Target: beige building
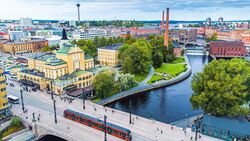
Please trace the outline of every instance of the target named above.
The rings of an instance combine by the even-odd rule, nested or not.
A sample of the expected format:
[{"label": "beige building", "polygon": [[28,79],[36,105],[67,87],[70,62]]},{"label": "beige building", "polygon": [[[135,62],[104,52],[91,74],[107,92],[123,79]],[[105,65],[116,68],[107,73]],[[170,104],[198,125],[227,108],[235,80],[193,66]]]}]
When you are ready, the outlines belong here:
[{"label": "beige building", "polygon": [[89,57],[85,57],[84,51],[82,51],[79,47],[69,44],[63,44],[62,46],[55,54],[51,53],[37,53],[33,56],[28,59],[28,66],[29,70],[23,70],[18,73],[18,78],[29,85],[37,86],[41,89],[45,90],[49,90],[51,87],[51,82],[52,82],[53,91],[57,94],[61,94],[65,93],[65,88],[69,87],[79,88],[83,88],[91,85],[93,80],[93,73],[87,70],[94,67],[93,58]]},{"label": "beige building", "polygon": [[34,53],[40,51],[43,47],[48,46],[48,41],[46,40],[31,40],[33,41],[17,42],[7,42],[3,44],[3,50],[4,52],[13,54],[13,55],[25,53]]},{"label": "beige building", "polygon": [[118,50],[120,46],[121,47],[122,44],[117,44],[115,45],[99,48],[98,49],[98,61],[99,61],[101,65],[106,66],[115,66],[119,65],[119,60],[118,56],[119,54]]}]

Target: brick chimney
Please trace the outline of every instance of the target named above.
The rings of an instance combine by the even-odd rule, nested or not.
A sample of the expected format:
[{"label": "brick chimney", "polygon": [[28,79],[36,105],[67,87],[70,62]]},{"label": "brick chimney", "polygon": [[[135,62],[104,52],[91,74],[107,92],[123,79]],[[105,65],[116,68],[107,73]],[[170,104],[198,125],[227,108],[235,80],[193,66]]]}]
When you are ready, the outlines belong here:
[{"label": "brick chimney", "polygon": [[166,28],[165,27],[164,22],[165,18],[164,20],[165,15],[163,10],[162,12],[162,21],[161,26],[162,24],[162,29]]},{"label": "brick chimney", "polygon": [[167,47],[168,47],[169,35],[169,8],[167,8],[166,17],[166,25],[164,37],[164,46]]}]

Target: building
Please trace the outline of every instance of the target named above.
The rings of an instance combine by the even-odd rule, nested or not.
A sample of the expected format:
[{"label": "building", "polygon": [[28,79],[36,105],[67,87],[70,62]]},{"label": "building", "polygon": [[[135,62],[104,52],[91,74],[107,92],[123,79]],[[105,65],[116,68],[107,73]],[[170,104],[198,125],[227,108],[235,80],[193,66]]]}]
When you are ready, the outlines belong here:
[{"label": "building", "polygon": [[223,17],[219,17],[218,20],[219,23],[223,23],[224,21]]},{"label": "building", "polygon": [[173,50],[174,53],[176,57],[180,57],[182,54],[182,49],[179,44],[178,42],[172,40]]},{"label": "building", "polygon": [[211,18],[209,16],[206,20],[206,25],[211,26],[212,22]]},{"label": "building", "polygon": [[9,38],[10,38],[8,33],[2,32],[0,32],[0,40],[9,40]]},{"label": "building", "polygon": [[121,32],[129,32],[131,36],[143,35],[147,35],[152,34],[159,35],[161,33],[161,29],[159,28],[151,28],[139,27],[141,28],[136,27],[132,27],[130,28],[123,28],[122,27]]},{"label": "building", "polygon": [[76,27],[76,21],[71,20],[70,22],[69,20],[69,26],[74,27]]},{"label": "building", "polygon": [[10,39],[10,40],[17,41],[22,41],[20,40],[24,38],[24,34],[23,31],[9,31]]},{"label": "building", "polygon": [[101,65],[106,66],[115,66],[119,65],[119,61],[118,57],[119,53],[118,50],[121,46],[123,44],[116,44],[114,45],[108,46],[100,48],[98,48],[98,59]]},{"label": "building", "polygon": [[33,56],[28,59],[28,70],[24,70],[18,73],[18,79],[22,81],[24,84],[44,90],[50,90],[52,82],[52,88],[55,94],[62,94],[66,93],[70,90],[74,89],[87,87],[92,85],[93,77],[93,73],[86,70],[93,68],[94,66],[93,58],[86,57],[84,53],[79,47],[69,44],[65,44],[55,53],[37,53]]},{"label": "building", "polygon": [[25,26],[32,26],[33,22],[32,24],[32,19],[27,17],[28,18],[23,18],[23,16],[20,20],[20,25]]},{"label": "building", "polygon": [[250,48],[250,34],[242,34],[242,42],[243,42],[245,46],[249,46]]},{"label": "building", "polygon": [[103,29],[88,29],[90,30],[81,31],[77,31],[73,32],[73,39],[79,40],[82,39],[86,39],[84,40],[90,39],[94,39],[96,37],[100,37],[98,38],[105,37],[109,37],[111,36],[107,34],[107,30]]},{"label": "building", "polygon": [[181,29],[173,28],[175,29],[171,29],[170,32],[170,36],[173,40],[177,40],[178,42],[186,44],[189,43],[196,42],[197,38],[197,29],[187,28]]},{"label": "building", "polygon": [[245,47],[243,42],[239,41],[214,41],[210,42],[210,55],[216,57],[244,57],[246,54],[246,47]]},{"label": "building", "polygon": [[242,120],[225,118],[221,118],[207,115],[206,114],[200,123],[200,132],[205,135],[211,136],[216,138],[228,141],[239,140],[246,140],[246,141],[250,139],[250,123],[246,121]]},{"label": "building", "polygon": [[27,53],[34,53],[40,51],[43,47],[48,46],[48,41],[46,40],[30,40],[32,41],[27,41],[11,42],[12,41],[8,42],[7,42],[3,44],[3,50],[4,52],[14,54],[12,55]]},{"label": "building", "polygon": [[37,36],[47,38],[51,38],[53,35],[53,31],[51,30],[38,30],[36,31],[35,32],[35,36]]},{"label": "building", "polygon": [[2,114],[6,115],[8,110],[8,101],[6,87],[6,79],[4,73],[4,69],[2,68],[0,68],[0,115]]}]

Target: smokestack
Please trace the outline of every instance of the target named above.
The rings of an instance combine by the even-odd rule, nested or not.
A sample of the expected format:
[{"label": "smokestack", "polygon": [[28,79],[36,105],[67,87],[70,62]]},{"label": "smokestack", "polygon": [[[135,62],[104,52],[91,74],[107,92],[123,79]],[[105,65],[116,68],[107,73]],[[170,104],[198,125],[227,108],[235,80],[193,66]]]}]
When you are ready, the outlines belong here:
[{"label": "smokestack", "polygon": [[167,48],[168,47],[169,35],[169,8],[167,8],[166,17],[166,26],[164,38],[164,44]]},{"label": "smokestack", "polygon": [[164,23],[164,18],[165,14],[163,10],[162,15],[162,21],[161,26],[162,24],[162,29],[164,29],[165,28]]}]

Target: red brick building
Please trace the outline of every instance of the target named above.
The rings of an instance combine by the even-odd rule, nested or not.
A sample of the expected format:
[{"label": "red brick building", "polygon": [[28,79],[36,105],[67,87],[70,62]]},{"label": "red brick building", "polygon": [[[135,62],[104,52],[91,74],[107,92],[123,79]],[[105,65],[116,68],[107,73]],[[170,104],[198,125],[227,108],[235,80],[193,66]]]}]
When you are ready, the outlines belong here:
[{"label": "red brick building", "polygon": [[245,47],[243,42],[239,41],[212,41],[214,42],[210,42],[210,55],[216,57],[244,57],[246,54],[246,47]]},{"label": "red brick building", "polygon": [[250,46],[250,34],[243,34],[242,37],[242,42],[243,42],[245,46]]}]

